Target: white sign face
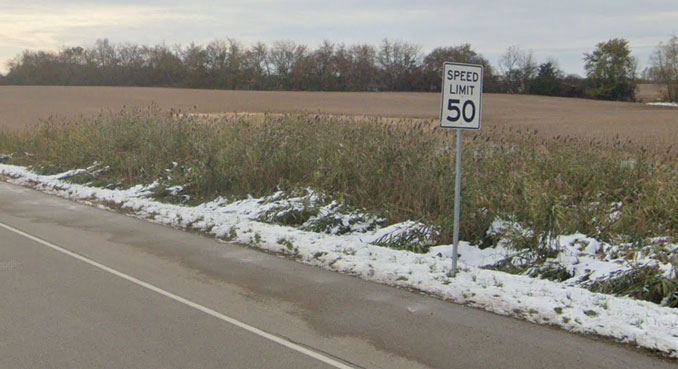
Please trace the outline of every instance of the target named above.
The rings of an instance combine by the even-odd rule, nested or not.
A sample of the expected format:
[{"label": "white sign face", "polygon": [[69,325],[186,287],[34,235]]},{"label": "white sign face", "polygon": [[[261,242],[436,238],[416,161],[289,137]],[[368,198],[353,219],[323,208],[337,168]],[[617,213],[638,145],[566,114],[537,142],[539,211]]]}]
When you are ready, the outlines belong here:
[{"label": "white sign face", "polygon": [[467,64],[446,62],[443,69],[442,90],[441,123],[441,127],[446,128],[471,129],[479,129],[481,120],[482,87],[483,85],[483,69],[482,65]]}]

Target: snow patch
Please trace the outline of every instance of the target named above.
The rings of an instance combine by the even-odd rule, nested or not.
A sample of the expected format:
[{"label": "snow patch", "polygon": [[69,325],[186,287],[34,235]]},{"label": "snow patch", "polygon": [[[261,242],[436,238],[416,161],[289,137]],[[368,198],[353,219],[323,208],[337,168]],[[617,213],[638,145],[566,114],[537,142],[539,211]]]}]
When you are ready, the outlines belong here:
[{"label": "snow patch", "polygon": [[668,102],[650,102],[652,103],[647,103],[647,105],[655,106],[659,106],[670,107],[678,108],[678,103]]},{"label": "snow patch", "polygon": [[[385,237],[396,237],[418,229],[424,243],[432,233],[416,222],[407,222],[379,229],[359,226],[354,231],[343,234],[312,232],[292,227],[260,222],[261,217],[281,209],[298,209],[299,203],[307,204],[319,195],[310,192],[300,198],[287,198],[281,193],[262,199],[251,198],[233,202],[221,198],[193,207],[164,204],[148,198],[158,183],[121,190],[95,188],[64,182],[65,175],[45,176],[37,175],[22,167],[0,164],[0,173],[9,182],[28,186],[66,198],[95,205],[113,203],[139,217],[178,228],[200,230],[221,239],[248,243],[267,251],[289,255],[305,263],[391,285],[420,290],[454,302],[480,308],[503,315],[517,316],[535,323],[555,325],[570,331],[605,336],[661,352],[672,357],[678,357],[678,310],[660,306],[652,303],[591,292],[579,286],[578,281],[586,276],[590,280],[611,275],[624,268],[624,262],[617,259],[615,246],[602,243],[582,235],[561,236],[552,240],[561,248],[556,261],[565,265],[574,276],[563,283],[479,268],[514,256],[515,252],[502,243],[497,247],[482,250],[465,242],[460,243],[459,272],[455,278],[449,278],[451,246],[431,247],[426,255],[372,245]],[[495,224],[492,229],[499,238],[508,229],[517,232],[530,232],[511,224]],[[661,264],[649,254],[638,253],[640,262]]]}]

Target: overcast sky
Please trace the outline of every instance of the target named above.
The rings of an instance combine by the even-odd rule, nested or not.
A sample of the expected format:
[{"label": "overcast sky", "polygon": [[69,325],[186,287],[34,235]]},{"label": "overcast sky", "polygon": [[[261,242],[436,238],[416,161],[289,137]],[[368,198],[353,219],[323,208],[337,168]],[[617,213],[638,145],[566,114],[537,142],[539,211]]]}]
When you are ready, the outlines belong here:
[{"label": "overcast sky", "polygon": [[23,50],[55,50],[62,46],[91,45],[98,38],[107,38],[114,43],[125,42],[145,44],[206,43],[212,40],[233,37],[248,45],[257,41],[291,40],[314,47],[325,39],[337,42],[378,44],[385,38],[418,44],[425,53],[436,47],[469,43],[494,64],[507,47],[514,45],[533,51],[540,62],[552,57],[558,60],[561,68],[569,73],[583,74],[583,53],[592,51],[597,42],[619,37],[628,39],[633,52],[642,67],[647,64],[649,54],[658,43],[678,33],[678,0],[486,0],[470,1],[448,0],[333,0],[248,0],[135,1],[129,0],[49,0],[35,1],[0,0],[0,71],[6,71],[5,63]]}]

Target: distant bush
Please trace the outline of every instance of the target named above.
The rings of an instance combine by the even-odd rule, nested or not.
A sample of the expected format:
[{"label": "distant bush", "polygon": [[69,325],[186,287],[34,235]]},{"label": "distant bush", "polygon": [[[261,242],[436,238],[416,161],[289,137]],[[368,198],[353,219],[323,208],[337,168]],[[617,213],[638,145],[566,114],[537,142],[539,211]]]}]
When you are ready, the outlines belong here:
[{"label": "distant bush", "polygon": [[483,65],[484,74],[483,77],[483,92],[501,92],[497,77],[491,63],[480,54],[473,50],[470,44],[465,44],[452,47],[442,47],[436,48],[427,55],[423,60],[424,75],[427,85],[427,89],[434,91],[440,91],[442,83],[442,70],[444,62],[456,62]]},{"label": "distant bush", "polygon": [[599,43],[593,52],[585,54],[585,66],[588,86],[587,92],[591,97],[599,99],[631,101],[635,100],[637,62],[631,55],[627,40],[621,39],[612,39],[608,41]]},{"label": "distant bush", "polygon": [[556,66],[554,62],[548,62],[540,65],[537,72],[536,76],[528,82],[527,89],[527,93],[538,95],[569,97],[585,97],[585,80],[575,75],[564,76],[564,73]]}]

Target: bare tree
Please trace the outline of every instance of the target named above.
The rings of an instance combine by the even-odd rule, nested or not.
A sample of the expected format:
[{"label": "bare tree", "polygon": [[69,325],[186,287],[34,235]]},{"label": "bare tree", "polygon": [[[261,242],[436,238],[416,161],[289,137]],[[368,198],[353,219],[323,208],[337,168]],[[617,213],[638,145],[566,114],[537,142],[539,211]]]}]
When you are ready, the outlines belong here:
[{"label": "bare tree", "polygon": [[291,88],[292,84],[292,75],[294,71],[296,62],[307,55],[306,46],[297,44],[291,41],[277,41],[274,44],[268,55],[271,64],[279,80],[280,87],[287,89]]},{"label": "bare tree", "polygon": [[419,59],[420,47],[416,45],[398,41],[393,42],[387,39],[384,39],[377,55],[377,63],[381,66],[383,73],[385,87],[390,90],[403,90],[410,82],[409,77],[419,65]]},{"label": "bare tree", "polygon": [[651,56],[650,60],[652,66],[649,73],[652,78],[659,83],[664,84],[667,88],[666,92],[668,100],[674,102],[678,102],[678,38],[675,34],[665,43],[660,43],[657,48]]},{"label": "bare tree", "polygon": [[186,70],[185,82],[187,86],[195,88],[204,87],[207,82],[208,74],[206,65],[207,55],[205,49],[201,46],[192,43],[183,51],[182,60]]},{"label": "bare tree", "polygon": [[143,49],[137,45],[133,44],[121,44],[116,46],[116,51],[120,61],[120,64],[124,66],[133,66],[140,67],[145,64]]},{"label": "bare tree", "polygon": [[442,82],[441,77],[444,62],[456,62],[483,65],[484,74],[483,79],[483,91],[493,91],[495,88],[495,80],[492,66],[490,65],[489,61],[472,49],[470,44],[463,44],[458,46],[446,47],[438,47],[431,51],[423,60],[423,67],[427,82],[427,89],[431,91],[439,92],[441,88]]},{"label": "bare tree", "polygon": [[313,89],[318,90],[337,90],[337,81],[338,75],[335,54],[335,45],[329,41],[325,40],[313,53],[312,58],[312,63],[311,76]]},{"label": "bare tree", "polygon": [[228,57],[229,49],[228,45],[222,40],[216,40],[211,42],[205,47],[206,59],[206,66],[208,70],[213,76],[213,77],[222,72],[226,69],[226,66]]},{"label": "bare tree", "polygon": [[245,52],[244,61],[244,66],[248,87],[249,88],[261,90],[268,87],[266,81],[270,80],[271,72],[271,68],[268,48],[266,44],[259,42]]},{"label": "bare tree", "polygon": [[149,83],[158,86],[175,86],[179,85],[184,81],[185,75],[185,67],[180,57],[180,53],[175,49],[162,44],[149,49]]},{"label": "bare tree", "polygon": [[105,68],[110,67],[117,64],[118,60],[117,56],[116,49],[110,44],[108,39],[97,39],[94,46],[90,51],[94,61],[98,67]]},{"label": "bare tree", "polygon": [[376,65],[376,49],[372,45],[364,44],[355,44],[348,47],[341,43],[336,49],[334,58],[336,67],[337,81],[338,89],[350,91],[372,91],[378,89],[378,78],[379,70]]},{"label": "bare tree", "polygon": [[150,56],[148,47],[127,43],[125,44],[119,44],[115,46],[117,55],[119,60],[119,69],[116,74],[115,79],[118,84],[125,85],[149,85],[146,69],[147,71]]},{"label": "bare tree", "polygon": [[246,77],[246,64],[247,52],[240,42],[232,38],[228,38],[226,41],[220,40],[211,41],[205,48],[206,60],[206,67],[213,87],[233,89],[242,88]]},{"label": "bare tree", "polygon": [[499,61],[499,67],[502,73],[506,90],[509,93],[526,93],[530,81],[537,73],[538,67],[532,51],[525,51],[514,45],[509,47],[504,55],[502,55]]}]

